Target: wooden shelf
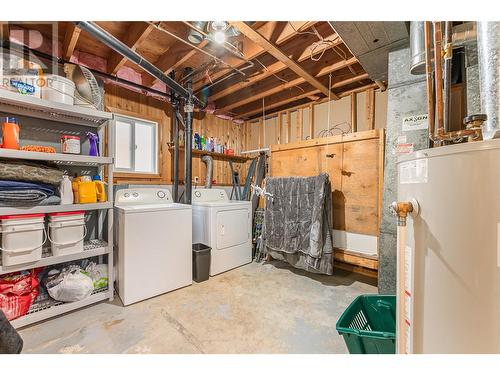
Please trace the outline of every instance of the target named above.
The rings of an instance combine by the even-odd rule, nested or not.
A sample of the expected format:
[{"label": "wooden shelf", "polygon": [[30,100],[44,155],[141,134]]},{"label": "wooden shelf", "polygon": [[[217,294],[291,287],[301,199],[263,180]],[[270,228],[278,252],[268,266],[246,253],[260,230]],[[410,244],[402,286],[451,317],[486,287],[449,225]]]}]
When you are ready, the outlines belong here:
[{"label": "wooden shelf", "polygon": [[5,149],[0,149],[0,158],[46,161],[49,161],[58,164],[65,165],[88,166],[108,165],[113,163],[112,157],[105,157],[82,155],[55,153],[49,153],[17,150]]},{"label": "wooden shelf", "polygon": [[[192,153],[195,155],[208,155],[214,158],[214,159],[225,160],[230,160],[238,162],[245,162],[252,159],[251,157],[242,156],[238,155],[229,155],[220,153],[205,151],[204,150],[192,149]],[[180,152],[184,152],[184,147],[180,147]],[[169,147],[169,151],[173,151],[174,147]]]},{"label": "wooden shelf", "polygon": [[74,105],[70,105],[38,98],[8,91],[4,89],[0,89],[0,111],[5,113],[14,114],[60,122],[95,127],[99,127],[108,121],[112,119],[112,114],[107,112],[101,111],[94,109],[81,107]]}]

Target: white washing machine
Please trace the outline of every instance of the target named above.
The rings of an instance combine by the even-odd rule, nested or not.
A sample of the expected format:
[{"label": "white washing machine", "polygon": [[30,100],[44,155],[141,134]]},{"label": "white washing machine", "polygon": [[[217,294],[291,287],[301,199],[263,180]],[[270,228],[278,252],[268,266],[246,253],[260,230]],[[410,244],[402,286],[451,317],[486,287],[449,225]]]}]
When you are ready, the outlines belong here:
[{"label": "white washing machine", "polygon": [[251,262],[252,258],[252,249],[251,236],[252,230],[251,201],[243,201],[229,200],[226,190],[220,189],[195,189],[192,193],[193,231],[193,243],[202,243],[212,247],[211,254],[210,277]]},{"label": "white washing machine", "polygon": [[118,190],[115,197],[115,227],[117,231],[117,272],[118,293],[124,305],[128,305],[143,300],[192,284],[192,245],[191,241],[192,223],[192,211],[190,205],[174,203],[169,190],[156,188],[135,188]]}]

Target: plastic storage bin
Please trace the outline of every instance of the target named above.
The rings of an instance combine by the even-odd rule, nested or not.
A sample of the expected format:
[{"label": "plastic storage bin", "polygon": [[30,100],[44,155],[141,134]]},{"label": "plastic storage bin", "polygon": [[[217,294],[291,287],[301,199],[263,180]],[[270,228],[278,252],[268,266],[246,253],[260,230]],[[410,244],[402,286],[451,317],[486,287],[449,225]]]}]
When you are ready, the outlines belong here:
[{"label": "plastic storage bin", "polygon": [[210,259],[211,247],[200,243],[196,243],[192,245],[193,255],[193,268],[192,272],[194,281],[199,282],[205,281],[209,279],[210,263]]},{"label": "plastic storage bin", "polygon": [[75,212],[62,212],[49,214],[49,233],[48,237],[51,244],[52,252],[53,256],[57,256],[82,252],[84,239],[87,233],[87,229],[85,223],[83,211],[77,211]]},{"label": "plastic storage bin", "polygon": [[2,245],[0,249],[2,250],[2,262],[4,267],[12,266],[25,263],[36,262],[42,258],[42,247],[46,241],[46,235],[44,223],[45,214],[24,214],[19,215],[12,215],[0,216],[1,223]]},{"label": "plastic storage bin", "polygon": [[342,335],[350,354],[395,354],[396,328],[396,297],[393,295],[361,295],[354,300],[344,312],[336,324],[336,328],[340,335]]}]

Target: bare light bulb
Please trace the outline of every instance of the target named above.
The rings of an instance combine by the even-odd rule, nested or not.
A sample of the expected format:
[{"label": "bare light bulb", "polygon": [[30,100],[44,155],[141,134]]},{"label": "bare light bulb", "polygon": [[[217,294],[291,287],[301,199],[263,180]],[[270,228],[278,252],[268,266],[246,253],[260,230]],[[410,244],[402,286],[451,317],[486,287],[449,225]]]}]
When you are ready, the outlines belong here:
[{"label": "bare light bulb", "polygon": [[225,32],[223,31],[216,31],[214,34],[214,40],[219,44],[221,44],[225,42],[226,38]]}]

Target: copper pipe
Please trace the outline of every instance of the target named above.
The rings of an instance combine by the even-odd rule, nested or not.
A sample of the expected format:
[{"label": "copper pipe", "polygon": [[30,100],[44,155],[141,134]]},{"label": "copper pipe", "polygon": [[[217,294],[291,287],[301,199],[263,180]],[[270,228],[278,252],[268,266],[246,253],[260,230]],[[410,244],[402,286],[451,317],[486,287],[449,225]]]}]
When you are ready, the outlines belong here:
[{"label": "copper pipe", "polygon": [[443,96],[442,63],[442,29],[440,21],[433,21],[434,29],[434,68],[436,99],[437,128],[437,133],[444,133],[444,117]]},{"label": "copper pipe", "polygon": [[451,76],[453,51],[452,44],[452,22],[446,20],[445,25],[445,42],[443,54],[444,60],[444,70],[443,74],[444,88],[444,96],[443,100],[444,112],[444,128],[446,132],[450,131],[451,127],[450,115],[451,109]]},{"label": "copper pipe", "polygon": [[435,114],[434,91],[433,73],[432,58],[431,36],[432,30],[432,25],[430,21],[426,21],[424,29],[425,43],[425,61],[426,71],[427,93],[428,114],[429,132],[429,138],[432,139],[434,134],[435,124]]}]

